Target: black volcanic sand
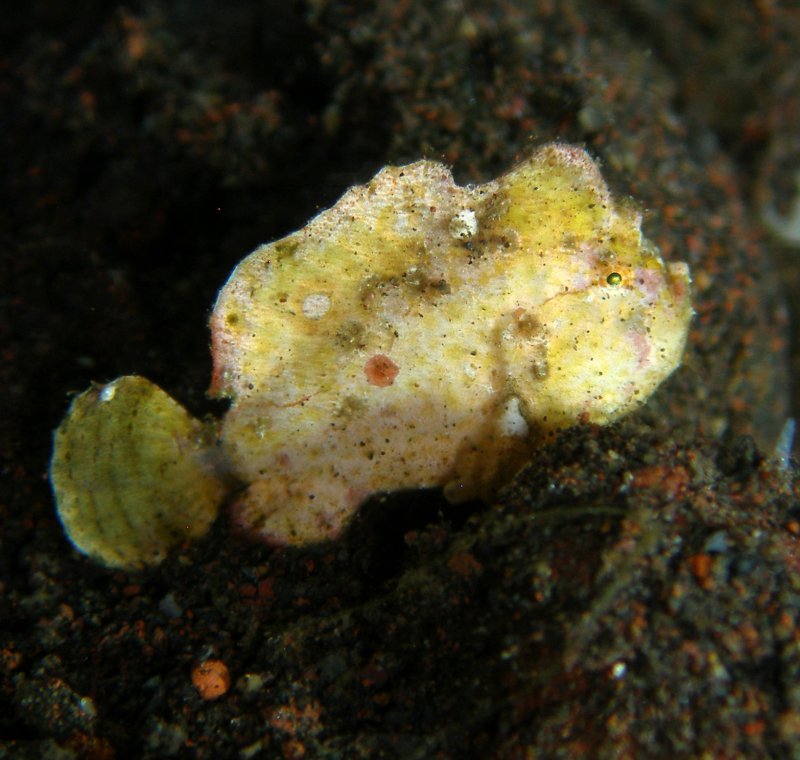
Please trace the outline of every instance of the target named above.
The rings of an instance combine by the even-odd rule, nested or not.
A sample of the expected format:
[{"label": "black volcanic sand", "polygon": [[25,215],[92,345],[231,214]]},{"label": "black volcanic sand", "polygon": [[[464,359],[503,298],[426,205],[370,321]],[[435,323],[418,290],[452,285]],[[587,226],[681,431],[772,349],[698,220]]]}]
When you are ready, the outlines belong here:
[{"label": "black volcanic sand", "polygon": [[[798,284],[797,266],[756,225],[765,197],[787,214],[799,113],[799,16],[774,4],[571,2],[381,2],[137,3],[116,7],[90,0],[77,10],[59,3],[12,3],[0,22],[4,169],[0,223],[0,758],[434,758],[800,756],[800,503],[792,468],[773,449],[792,402],[788,367],[798,367],[781,290]],[[61,533],[46,477],[51,437],[74,392],[129,372],[147,375],[199,415],[225,411],[204,398],[210,371],[206,320],[216,292],[235,263],[257,244],[288,233],[382,166],[428,156],[449,162],[462,183],[493,177],[534,146],[555,139],[579,143],[599,158],[614,192],[633,196],[645,211],[645,230],[669,259],[690,262],[696,312],[684,365],[642,410],[615,427],[565,430],[491,505],[448,506],[435,490],[372,499],[339,541],[307,549],[277,550],[241,541],[222,516],[206,539],[175,551],[161,567],[141,574],[106,571],[77,554]],[[231,688],[216,700],[203,699],[191,682],[194,667],[210,658],[225,663]]]}]

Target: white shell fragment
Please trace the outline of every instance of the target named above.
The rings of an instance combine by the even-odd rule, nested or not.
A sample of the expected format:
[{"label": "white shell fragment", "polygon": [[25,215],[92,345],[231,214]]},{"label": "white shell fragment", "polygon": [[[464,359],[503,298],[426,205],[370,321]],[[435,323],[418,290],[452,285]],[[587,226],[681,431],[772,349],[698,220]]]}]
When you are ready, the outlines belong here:
[{"label": "white shell fragment", "polygon": [[69,538],[78,549],[108,566],[132,569],[160,562],[173,544],[204,534],[215,518],[225,489],[211,462],[213,433],[153,383],[139,376],[124,376],[106,385],[94,387],[75,398],[66,417],[55,435],[50,474],[60,519]]},{"label": "white shell fragment", "polygon": [[450,233],[454,238],[462,240],[467,240],[475,236],[478,231],[478,221],[475,211],[471,209],[465,209],[456,213],[450,221],[449,226]]}]

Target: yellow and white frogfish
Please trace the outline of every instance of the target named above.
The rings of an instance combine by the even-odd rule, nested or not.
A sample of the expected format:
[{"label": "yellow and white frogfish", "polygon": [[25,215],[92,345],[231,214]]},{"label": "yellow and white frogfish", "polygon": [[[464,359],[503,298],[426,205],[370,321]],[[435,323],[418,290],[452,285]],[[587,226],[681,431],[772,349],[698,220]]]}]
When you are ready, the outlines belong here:
[{"label": "yellow and white frogfish", "polygon": [[51,476],[61,521],[76,547],[110,566],[137,567],[159,561],[174,542],[205,532],[226,499],[236,527],[275,546],[334,539],[369,495],[409,488],[441,487],[450,502],[488,497],[519,470],[546,436],[572,425],[610,422],[640,406],[681,362],[692,313],[688,265],[665,262],[641,232],[641,215],[631,202],[614,201],[597,165],[582,148],[549,143],[494,181],[458,187],[446,165],[428,160],[381,170],[369,183],[349,189],[335,206],[318,214],[303,229],[255,250],[237,266],[218,296],[211,319],[213,373],[210,395],[232,400],[220,423],[199,423],[155,385],[138,376],[125,377],[77,396],[55,437]]}]

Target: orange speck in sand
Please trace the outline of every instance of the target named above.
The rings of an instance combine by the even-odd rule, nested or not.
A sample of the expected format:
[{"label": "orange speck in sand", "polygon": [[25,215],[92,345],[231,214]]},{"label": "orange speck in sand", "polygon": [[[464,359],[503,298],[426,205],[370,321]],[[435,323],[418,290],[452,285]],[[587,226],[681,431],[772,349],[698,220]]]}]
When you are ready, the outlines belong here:
[{"label": "orange speck in sand", "polygon": [[711,574],[713,563],[713,559],[709,554],[703,553],[698,553],[688,558],[689,567],[699,585],[705,590],[709,590],[713,585],[713,581]]},{"label": "orange speck in sand", "polygon": [[474,556],[468,552],[459,552],[452,555],[448,560],[447,564],[449,569],[453,572],[464,577],[475,575],[481,572],[482,566]]},{"label": "orange speck in sand", "polygon": [[227,666],[220,660],[207,660],[194,667],[191,677],[193,684],[202,698],[206,700],[214,700],[228,692],[230,686],[230,676]]},{"label": "orange speck in sand", "polygon": [[399,372],[399,367],[387,356],[383,354],[378,354],[370,358],[364,366],[364,370],[368,383],[380,387],[387,387],[392,385]]}]

